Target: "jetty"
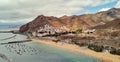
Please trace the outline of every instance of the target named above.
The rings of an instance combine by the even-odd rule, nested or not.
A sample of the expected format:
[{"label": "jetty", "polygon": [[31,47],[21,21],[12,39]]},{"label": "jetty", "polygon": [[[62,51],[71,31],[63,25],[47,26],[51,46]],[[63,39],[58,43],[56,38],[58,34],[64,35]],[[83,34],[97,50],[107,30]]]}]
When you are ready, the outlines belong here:
[{"label": "jetty", "polygon": [[12,30],[10,31],[0,31],[0,33],[12,33],[16,34],[19,33],[19,30]]},{"label": "jetty", "polygon": [[30,42],[32,40],[22,40],[20,41],[14,41],[5,43],[1,43],[0,45],[9,44],[19,43]]}]

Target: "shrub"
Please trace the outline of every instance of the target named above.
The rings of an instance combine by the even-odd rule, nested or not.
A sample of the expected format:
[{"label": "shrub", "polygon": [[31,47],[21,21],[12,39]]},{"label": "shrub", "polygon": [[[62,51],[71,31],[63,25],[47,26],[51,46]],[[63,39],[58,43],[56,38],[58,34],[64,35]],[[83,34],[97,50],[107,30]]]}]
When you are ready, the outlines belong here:
[{"label": "shrub", "polygon": [[82,33],[82,29],[79,29],[74,32],[78,33]]},{"label": "shrub", "polygon": [[110,34],[112,35],[110,36],[114,37],[118,37],[119,36],[119,32],[114,32]]},{"label": "shrub", "polygon": [[112,47],[110,51],[111,55],[112,54],[120,55],[120,49],[117,49]]},{"label": "shrub", "polygon": [[74,42],[74,44],[79,45],[79,43],[78,42]]},{"label": "shrub", "polygon": [[93,50],[95,46],[96,45],[90,44],[88,46],[89,49]]},{"label": "shrub", "polygon": [[103,51],[103,47],[101,46],[97,46],[93,49],[97,52],[102,52]]},{"label": "shrub", "polygon": [[86,46],[86,44],[84,43],[80,43],[79,46]]},{"label": "shrub", "polygon": [[79,46],[86,46],[88,44],[81,42],[83,43],[75,42],[73,43]]},{"label": "shrub", "polygon": [[112,47],[111,46],[110,53],[112,54],[116,54],[116,49]]},{"label": "shrub", "polygon": [[102,52],[104,47],[103,46],[93,45],[88,45],[88,48],[97,52]]},{"label": "shrub", "polygon": [[119,48],[116,52],[117,55],[120,55],[120,50]]}]

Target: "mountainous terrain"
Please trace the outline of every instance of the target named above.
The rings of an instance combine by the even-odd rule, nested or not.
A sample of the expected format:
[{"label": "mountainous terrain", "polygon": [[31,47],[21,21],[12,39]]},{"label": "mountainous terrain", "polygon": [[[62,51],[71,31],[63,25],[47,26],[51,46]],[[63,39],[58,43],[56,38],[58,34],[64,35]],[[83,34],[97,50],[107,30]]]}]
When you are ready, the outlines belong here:
[{"label": "mountainous terrain", "polygon": [[[107,27],[115,25],[114,26],[114,28],[119,28],[118,24],[119,25],[118,21],[119,23],[120,19],[120,9],[118,8],[113,8],[111,9],[110,9],[106,11],[99,12],[95,14],[88,14],[80,15],[66,16],[67,15],[58,18],[53,16],[47,16],[41,15],[36,18],[32,21],[20,27],[20,32],[23,33],[28,32],[32,32],[37,31],[40,27],[44,27],[45,24],[46,26],[46,24],[54,27],[59,28],[63,26],[64,26],[68,29],[72,31],[72,30],[83,29],[87,29],[95,27],[95,28],[99,26],[99,28],[102,27],[107,28]],[[104,27],[104,26],[108,26],[106,27]]]},{"label": "mountainous terrain", "polygon": [[21,26],[19,31],[22,33],[25,33],[28,37],[29,38],[41,38],[41,37],[45,39],[46,38],[53,41],[54,42],[63,42],[67,43],[74,44],[81,46],[88,46],[88,48],[95,51],[100,52],[104,51],[105,49],[109,50],[111,54],[115,54],[120,55],[120,49],[119,51],[120,45],[120,41],[119,43],[120,37],[120,9],[118,8],[113,8],[106,11],[99,12],[95,14],[89,14],[79,15],[67,16],[65,15],[61,17],[47,16],[41,15],[36,18],[32,21],[22,26]]},{"label": "mountainous terrain", "polygon": [[120,29],[120,19],[116,19],[114,20],[109,22],[105,24],[96,26],[97,27],[93,27],[93,29]]}]

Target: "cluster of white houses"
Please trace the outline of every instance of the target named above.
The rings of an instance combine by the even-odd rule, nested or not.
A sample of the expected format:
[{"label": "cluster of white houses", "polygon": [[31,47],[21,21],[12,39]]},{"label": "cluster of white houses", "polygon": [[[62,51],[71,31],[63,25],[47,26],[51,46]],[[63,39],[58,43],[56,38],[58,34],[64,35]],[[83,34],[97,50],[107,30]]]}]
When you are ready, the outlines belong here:
[{"label": "cluster of white houses", "polygon": [[[64,32],[70,31],[70,29],[68,29],[68,28],[64,26],[58,27],[54,27],[47,24],[46,24],[42,27],[38,27],[40,28],[36,31],[31,33],[32,35],[32,36],[36,37],[37,35],[37,37],[41,37],[45,35],[54,34]],[[86,30],[83,30],[83,33],[92,33],[96,31],[95,29],[90,29]],[[29,34],[29,36],[30,36],[30,35]]]},{"label": "cluster of white houses", "polygon": [[87,29],[89,30],[85,30],[82,32],[87,33],[92,33],[96,31],[96,29]]},{"label": "cluster of white houses", "polygon": [[32,32],[32,36],[44,36],[45,35],[58,33],[63,32],[69,31],[69,29],[64,26],[58,27],[54,27],[47,24],[42,27],[38,27],[40,28],[35,32]]}]

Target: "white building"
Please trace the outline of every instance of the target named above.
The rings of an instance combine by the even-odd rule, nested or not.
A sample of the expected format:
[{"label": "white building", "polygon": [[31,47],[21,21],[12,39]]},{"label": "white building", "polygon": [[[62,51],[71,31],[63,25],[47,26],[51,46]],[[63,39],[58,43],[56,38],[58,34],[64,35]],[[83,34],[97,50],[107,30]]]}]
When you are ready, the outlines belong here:
[{"label": "white building", "polygon": [[83,31],[85,33],[92,33],[96,31],[95,29],[91,29]]}]

